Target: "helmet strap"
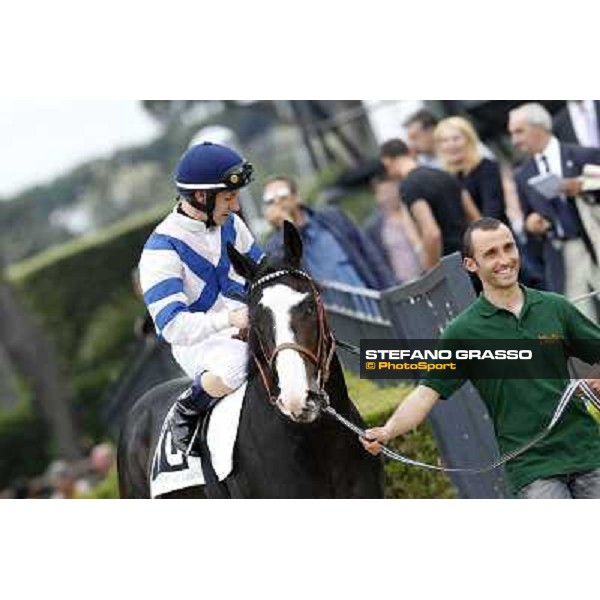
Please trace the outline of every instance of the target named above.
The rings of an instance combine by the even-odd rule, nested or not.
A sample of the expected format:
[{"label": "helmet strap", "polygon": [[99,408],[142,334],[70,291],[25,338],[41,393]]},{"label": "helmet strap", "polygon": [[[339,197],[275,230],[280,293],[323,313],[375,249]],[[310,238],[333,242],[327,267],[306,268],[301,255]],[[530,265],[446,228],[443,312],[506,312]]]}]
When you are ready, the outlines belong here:
[{"label": "helmet strap", "polygon": [[199,202],[196,198],[194,194],[191,194],[185,198],[194,208],[205,213],[207,216],[205,223],[207,228],[211,228],[216,226],[214,219],[214,212],[216,201],[217,190],[206,190],[205,195],[206,199],[205,202]]}]

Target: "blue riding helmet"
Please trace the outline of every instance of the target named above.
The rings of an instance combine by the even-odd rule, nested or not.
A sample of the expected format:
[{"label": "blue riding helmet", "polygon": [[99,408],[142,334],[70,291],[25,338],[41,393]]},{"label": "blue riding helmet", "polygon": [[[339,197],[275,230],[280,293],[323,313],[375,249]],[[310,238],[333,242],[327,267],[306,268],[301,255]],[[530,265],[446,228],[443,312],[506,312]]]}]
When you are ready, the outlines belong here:
[{"label": "blue riding helmet", "polygon": [[[250,183],[253,178],[253,166],[230,148],[209,142],[205,142],[190,147],[182,156],[177,166],[175,174],[175,181],[179,194],[184,197],[193,206],[207,215],[206,225],[210,228],[216,225],[213,218],[216,196],[220,191],[241,189]],[[194,196],[195,190],[205,190],[205,202],[198,201]]]},{"label": "blue riding helmet", "polygon": [[205,142],[190,147],[182,156],[177,166],[175,174],[175,183],[180,193],[186,197],[192,195],[194,190],[235,190],[246,186],[252,181],[253,173],[253,166],[230,148],[209,142]]}]

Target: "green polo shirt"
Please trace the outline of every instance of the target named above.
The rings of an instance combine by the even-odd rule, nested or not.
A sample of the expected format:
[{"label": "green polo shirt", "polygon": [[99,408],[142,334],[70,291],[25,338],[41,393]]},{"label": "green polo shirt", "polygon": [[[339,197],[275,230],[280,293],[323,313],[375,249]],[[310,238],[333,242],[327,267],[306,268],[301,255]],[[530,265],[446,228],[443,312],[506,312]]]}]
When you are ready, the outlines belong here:
[{"label": "green polo shirt", "polygon": [[[469,374],[469,378],[485,403],[493,422],[500,451],[503,454],[524,445],[547,426],[561,394],[569,381],[567,358],[572,355],[592,364],[600,360],[599,350],[600,329],[561,295],[530,289],[522,286],[525,296],[524,305],[518,318],[511,312],[494,306],[482,295],[446,327],[440,339],[441,346],[451,347],[452,340],[561,339],[564,350],[564,361],[556,361],[556,379],[477,379],[476,374]],[[572,402],[559,422],[546,438],[526,452],[506,464],[505,470],[510,490],[514,493],[535,479],[585,471],[600,467],[600,438],[598,426],[581,401]],[[425,379],[422,383],[438,392],[443,398],[447,398],[464,384],[466,379],[444,379],[432,377]]]}]

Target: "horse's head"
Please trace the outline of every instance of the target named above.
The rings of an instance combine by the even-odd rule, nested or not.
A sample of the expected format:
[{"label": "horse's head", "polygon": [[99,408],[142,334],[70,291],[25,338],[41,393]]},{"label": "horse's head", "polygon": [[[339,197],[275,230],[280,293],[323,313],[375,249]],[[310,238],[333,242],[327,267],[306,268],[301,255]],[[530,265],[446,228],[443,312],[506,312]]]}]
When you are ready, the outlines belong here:
[{"label": "horse's head", "polygon": [[302,243],[299,233],[291,223],[286,221],[284,225],[284,254],[282,259],[265,259],[258,265],[229,245],[228,253],[234,269],[249,282],[250,352],[271,399],[284,414],[296,422],[308,423],[316,419],[326,398],[324,388],[334,347],[332,338],[326,323],[324,310],[319,293],[310,277],[300,269],[302,254]]}]

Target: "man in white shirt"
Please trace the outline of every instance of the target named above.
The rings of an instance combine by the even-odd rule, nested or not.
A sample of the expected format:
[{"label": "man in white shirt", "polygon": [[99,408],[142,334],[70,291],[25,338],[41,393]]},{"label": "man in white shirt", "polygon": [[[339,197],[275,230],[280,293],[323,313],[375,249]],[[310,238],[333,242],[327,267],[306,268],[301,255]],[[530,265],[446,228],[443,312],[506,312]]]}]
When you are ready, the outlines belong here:
[{"label": "man in white shirt", "polygon": [[566,106],[555,116],[553,124],[554,133],[561,142],[566,143],[572,143],[587,147],[600,148],[600,101],[594,100],[575,100],[573,101],[567,101]]},{"label": "man in white shirt", "polygon": [[[600,164],[600,150],[560,143],[552,134],[552,122],[550,114],[541,104],[527,103],[511,111],[509,117],[509,129],[514,146],[529,157],[515,173],[515,180],[525,220],[525,229],[529,235],[540,237],[544,241],[545,285],[548,290],[563,293],[571,299],[586,293],[591,289],[600,289],[600,271],[598,267],[599,250],[597,246],[599,234],[598,223],[592,212],[598,209],[598,196],[593,194],[583,194],[580,176],[585,164]],[[529,183],[532,178],[542,173],[552,173],[561,179],[560,190],[556,197],[547,199]],[[592,303],[585,303],[579,306],[588,317],[595,318]]]},{"label": "man in white shirt", "polygon": [[242,384],[246,377],[247,351],[246,343],[234,337],[249,325],[245,303],[245,282],[231,267],[227,252],[228,243],[257,263],[263,256],[246,225],[235,213],[239,211],[238,191],[252,180],[252,166],[234,151],[224,146],[207,142],[190,147],[180,160],[176,172],[176,186],[179,193],[177,206],[157,227],[146,242],[139,264],[140,281],[145,301],[158,333],[170,344],[174,358],[193,381],[192,386],[177,401],[171,413],[169,424],[175,446],[188,454],[198,419],[213,401],[230,393]]}]

